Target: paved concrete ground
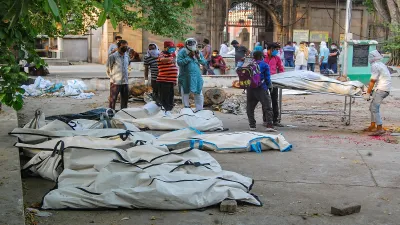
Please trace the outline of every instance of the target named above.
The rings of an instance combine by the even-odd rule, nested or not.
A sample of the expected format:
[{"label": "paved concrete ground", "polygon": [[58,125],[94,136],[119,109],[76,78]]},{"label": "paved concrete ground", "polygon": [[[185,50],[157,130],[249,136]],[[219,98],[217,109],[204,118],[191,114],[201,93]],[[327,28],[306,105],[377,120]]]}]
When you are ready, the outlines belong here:
[{"label": "paved concrete ground", "polygon": [[[99,64],[90,63],[88,64],[77,65],[63,66],[49,66],[50,77],[69,78],[77,79],[78,78],[106,78],[106,69],[105,65]],[[144,71],[132,71],[130,74],[131,77],[143,77],[144,75]]]},{"label": "paved concrete ground", "polygon": [[[353,109],[353,124],[345,127],[339,118],[323,116],[296,116],[286,115],[282,118],[284,123],[293,127],[278,128],[293,146],[293,151],[284,153],[273,151],[260,153],[223,154],[211,153],[218,161],[223,169],[237,172],[255,179],[253,193],[259,196],[264,205],[263,207],[239,206],[239,211],[232,215],[222,213],[215,207],[200,210],[184,211],[139,210],[59,211],[51,211],[53,215],[47,218],[35,218],[41,224],[99,224],[103,225],[118,224],[233,224],[237,225],[266,224],[398,224],[400,220],[400,180],[400,145],[386,142],[386,138],[373,138],[359,131],[369,123],[368,105],[365,101],[357,100]],[[100,92],[91,100],[76,100],[68,98],[27,98],[27,104],[19,114],[20,118],[25,121],[32,117],[34,108],[41,107],[46,115],[59,114],[69,112],[78,112],[107,105],[107,92]],[[284,108],[316,108],[321,107],[336,109],[341,106],[343,99],[335,96],[284,96]],[[385,126],[400,127],[400,83],[397,79],[395,89],[382,106]],[[27,205],[40,202],[43,195],[54,186],[54,183],[38,178],[28,178],[23,180],[25,187],[24,200]],[[238,115],[215,113],[231,131],[240,131],[248,128],[246,115]],[[329,214],[331,206],[339,204],[352,204],[357,203],[362,204],[361,213],[343,217],[336,217]],[[258,109],[257,120],[261,121],[260,109]],[[130,103],[131,107],[141,105],[140,103]],[[257,131],[263,131],[260,125]]]},{"label": "paved concrete ground", "polygon": [[0,184],[0,224],[5,225],[19,225],[24,224],[23,202],[22,195],[22,184],[19,170],[20,170],[19,152],[13,145],[16,141],[16,139],[9,136],[8,132],[12,131],[17,125],[17,118],[16,113],[13,109],[3,106],[3,111],[0,111],[0,122],[1,126],[0,133]]}]

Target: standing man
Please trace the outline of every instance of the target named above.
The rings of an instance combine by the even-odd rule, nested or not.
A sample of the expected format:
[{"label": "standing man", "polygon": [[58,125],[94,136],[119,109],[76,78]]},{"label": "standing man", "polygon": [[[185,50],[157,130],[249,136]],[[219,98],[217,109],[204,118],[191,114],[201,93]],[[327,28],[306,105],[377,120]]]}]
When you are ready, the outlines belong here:
[{"label": "standing man", "polygon": [[[268,50],[264,60],[269,66],[269,68],[271,76],[275,75],[275,74],[284,72],[284,67],[281,60],[278,55],[278,53],[280,46],[275,43],[270,43],[267,48]],[[272,85],[269,86],[269,90],[271,97],[272,102],[273,120],[273,125],[278,127],[282,127],[284,125],[281,125],[279,118],[279,89],[276,87],[272,87]],[[267,120],[265,113],[264,115],[263,113],[263,118],[265,123]],[[263,124],[266,126],[269,124]]]},{"label": "standing man", "polygon": [[[154,43],[150,43],[148,47],[147,53],[144,58],[144,63],[145,69],[144,73],[145,79],[145,85],[147,85],[151,84],[151,86],[153,90],[152,97],[154,101],[159,105],[158,96],[157,86],[156,82],[158,75],[159,70],[158,69],[158,64],[157,62],[160,52],[157,45]],[[149,83],[149,71],[150,69],[151,77],[151,82]]]},{"label": "standing man", "polygon": [[129,58],[127,54],[128,45],[127,41],[123,40],[119,40],[117,44],[118,50],[113,53],[109,56],[106,65],[107,72],[106,70],[107,75],[110,79],[110,89],[109,104],[109,108],[115,109],[115,105],[118,95],[120,94],[121,105],[121,109],[127,108],[128,102],[129,93],[128,78],[128,72]]},{"label": "standing man", "polygon": [[385,134],[385,130],[383,129],[381,116],[380,115],[380,105],[383,100],[389,95],[391,87],[391,77],[390,72],[385,64],[381,62],[382,56],[377,50],[369,52],[368,59],[371,65],[371,79],[367,91],[364,95],[364,99],[369,101],[372,93],[372,100],[370,104],[371,119],[371,123],[369,127],[364,130],[369,132],[376,131],[370,136],[379,136]]},{"label": "standing man", "polygon": [[205,66],[203,66],[203,71],[202,75],[207,75],[207,71],[209,75],[214,75],[214,73],[212,69],[210,68],[211,60],[212,51],[211,47],[210,42],[208,39],[204,39],[203,42],[205,45],[203,49],[202,48],[202,53],[204,57],[207,62],[207,65]]},{"label": "standing man", "polygon": [[263,61],[263,51],[253,51],[253,57],[254,61],[253,62],[259,69],[261,81],[258,87],[253,88],[249,87],[246,92],[247,106],[246,110],[248,118],[250,130],[252,131],[256,130],[256,121],[254,115],[254,111],[259,101],[262,106],[264,125],[267,129],[266,131],[275,131],[273,128],[272,114],[271,103],[271,99],[268,88],[269,84],[271,83],[269,67],[267,63]]},{"label": "standing man", "polygon": [[204,99],[202,92],[203,84],[203,80],[200,69],[200,64],[204,65],[207,63],[203,56],[197,49],[197,41],[193,38],[188,38],[185,42],[185,48],[180,51],[177,58],[177,62],[179,66],[179,78],[178,76],[179,89],[182,96],[182,102],[185,108],[190,108],[189,98],[189,94],[192,93],[194,94],[195,105],[196,107],[196,111],[199,111],[203,109]]},{"label": "standing man", "polygon": [[117,50],[118,52],[118,48],[117,44],[121,39],[122,41],[122,37],[120,36],[116,36],[115,38],[115,42],[110,45],[108,51],[108,55],[110,55],[116,52]]},{"label": "standing man", "polygon": [[328,68],[332,70],[333,70],[334,73],[337,73],[338,58],[340,53],[338,49],[337,50],[337,45],[334,43],[332,43],[328,59]]},{"label": "standing man", "polygon": [[174,42],[170,41],[164,41],[164,50],[160,53],[157,61],[158,63],[158,67],[159,73],[157,79],[157,83],[158,99],[162,106],[165,111],[165,116],[170,116],[174,105],[174,87],[176,84],[177,79],[178,69],[176,65],[175,47]]},{"label": "standing man", "polygon": [[245,47],[241,45],[239,45],[239,42],[235,40],[234,39],[231,43],[235,50],[235,66],[237,67],[241,67],[243,64],[245,60],[246,55],[249,55],[250,53],[250,51]]},{"label": "standing man", "polygon": [[322,41],[320,45],[320,57],[319,61],[320,67],[320,72],[322,73],[323,71],[328,69],[328,65],[329,49],[327,47],[326,42]]},{"label": "standing man", "polygon": [[225,56],[229,51],[228,44],[226,41],[220,45],[220,52],[219,50],[220,55]]},{"label": "standing man", "polygon": [[295,52],[295,70],[307,70],[308,54],[308,49],[305,44],[306,43],[302,41],[300,44],[300,46]]},{"label": "standing man", "polygon": [[310,43],[310,47],[308,49],[308,67],[307,69],[313,72],[314,72],[316,60],[317,55],[318,57],[318,52],[316,48],[315,49],[315,45],[314,43]]},{"label": "standing man", "polygon": [[294,58],[295,48],[293,47],[291,42],[289,41],[283,49],[283,51],[285,62],[285,66],[288,67],[294,67]]}]

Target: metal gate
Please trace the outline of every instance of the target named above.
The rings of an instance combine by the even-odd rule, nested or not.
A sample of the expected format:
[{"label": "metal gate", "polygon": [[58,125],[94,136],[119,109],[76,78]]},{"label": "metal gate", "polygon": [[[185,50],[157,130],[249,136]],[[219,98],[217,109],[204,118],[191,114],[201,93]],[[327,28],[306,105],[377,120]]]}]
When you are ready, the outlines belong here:
[{"label": "metal gate", "polygon": [[265,28],[266,30],[269,28],[273,29],[273,23],[272,19],[266,10],[262,7],[258,5],[251,2],[233,2],[229,10],[228,21],[228,26],[239,27],[250,27]]},{"label": "metal gate", "polygon": [[273,40],[273,34],[274,26],[272,18],[266,10],[261,6],[255,3],[247,1],[237,1],[232,3],[229,10],[228,21],[228,27],[252,27],[252,35],[257,37],[256,40],[260,42],[268,42]]}]

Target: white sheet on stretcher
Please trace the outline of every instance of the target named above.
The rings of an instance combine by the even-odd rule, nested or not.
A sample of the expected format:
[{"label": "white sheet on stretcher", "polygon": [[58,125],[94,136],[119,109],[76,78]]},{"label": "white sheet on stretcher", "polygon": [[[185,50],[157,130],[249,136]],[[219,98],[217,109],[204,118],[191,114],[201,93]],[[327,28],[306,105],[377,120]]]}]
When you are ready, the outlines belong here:
[{"label": "white sheet on stretcher", "polygon": [[354,81],[342,82],[322,75],[311,71],[293,71],[276,74],[270,77],[274,85],[289,89],[296,89],[337,94],[354,96],[355,95],[361,95],[363,90],[364,84],[359,81]]}]

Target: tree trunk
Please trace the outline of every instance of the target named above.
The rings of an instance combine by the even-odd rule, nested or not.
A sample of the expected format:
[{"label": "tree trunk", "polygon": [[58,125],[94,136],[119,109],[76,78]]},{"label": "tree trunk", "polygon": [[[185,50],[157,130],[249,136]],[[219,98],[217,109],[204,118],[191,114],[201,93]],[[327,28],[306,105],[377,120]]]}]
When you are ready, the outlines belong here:
[{"label": "tree trunk", "polygon": [[373,0],[374,6],[380,17],[381,16],[384,20],[385,22],[390,23],[391,21],[390,15],[387,9],[387,8],[384,3],[386,1],[378,0]]},{"label": "tree trunk", "polygon": [[390,21],[392,25],[399,25],[400,23],[400,12],[398,7],[395,1],[396,0],[387,0],[387,6],[389,10],[390,18],[391,16],[391,21]]}]

